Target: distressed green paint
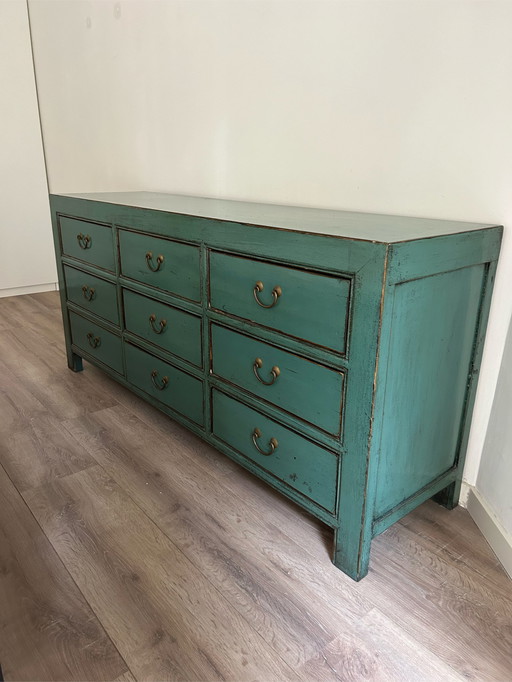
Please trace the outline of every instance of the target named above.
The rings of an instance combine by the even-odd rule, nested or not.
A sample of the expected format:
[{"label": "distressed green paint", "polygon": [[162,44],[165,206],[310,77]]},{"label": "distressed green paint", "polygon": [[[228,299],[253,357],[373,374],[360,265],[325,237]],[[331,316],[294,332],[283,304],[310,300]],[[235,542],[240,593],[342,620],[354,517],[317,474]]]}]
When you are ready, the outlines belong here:
[{"label": "distressed green paint", "polygon": [[[117,293],[115,284],[84,271],[65,265],[64,269],[68,299],[85,310],[109,321],[116,325],[119,325],[119,316],[117,304]],[[85,293],[83,289],[84,285],[86,288]]]},{"label": "distressed green paint", "polygon": [[[71,311],[70,310],[69,315],[71,331],[71,339],[74,346],[85,351],[88,355],[107,365],[119,373],[123,373],[121,342],[121,338],[108,331],[100,325]],[[99,338],[99,342],[94,341]]]},{"label": "distressed green paint", "polygon": [[[289,412],[327,432],[336,435],[341,434],[343,391],[343,374],[292,353],[284,351],[253,338],[237,333],[218,325],[211,325],[212,341],[213,373],[227,381]],[[266,385],[257,378],[253,364],[258,357],[264,364],[256,371],[263,381],[272,381],[271,369],[276,365],[280,372],[271,385]],[[311,391],[311,386],[322,386],[322,391]]]},{"label": "distressed green paint", "polygon": [[[298,491],[328,511],[334,511],[336,493],[337,457],[334,453],[329,452],[250,408],[218,391],[213,390],[213,433],[221,440],[287,485]],[[269,442],[271,438],[277,439],[278,444],[273,454],[267,456],[261,453],[254,444],[252,438],[255,428],[260,429],[262,436],[256,441],[264,452],[269,450]]]},{"label": "distressed green paint", "polygon": [[442,472],[447,471],[456,465],[466,390],[470,374],[473,344],[485,271],[484,264],[470,267],[396,285],[392,313],[392,325],[386,376],[386,393],[382,427],[380,431],[380,454],[377,475],[379,481],[374,514],[377,518],[432,481]]},{"label": "distressed green paint", "polygon": [[[63,255],[112,271],[115,270],[114,247],[111,227],[63,216],[59,216],[58,220],[60,227],[60,236]],[[78,238],[81,234],[90,238],[88,248],[81,248]]]},{"label": "distressed green paint", "polygon": [[[199,367],[202,367],[201,318],[156,300],[123,288],[122,293],[124,308],[124,322],[126,330],[164,350],[185,360]],[[155,319],[152,324],[150,318],[154,315]],[[161,326],[161,321],[165,321],[165,325]]]},{"label": "distressed green paint", "polygon": [[[335,529],[333,563],[355,579],[363,578],[368,569],[371,538],[431,496],[449,508],[457,503],[502,229],[486,225],[267,206],[141,193],[50,197],[69,367],[79,370],[83,355],[199,435]],[[87,324],[96,320],[99,328],[123,339],[130,376],[126,380],[83,346],[75,345],[67,314],[81,311],[66,293],[58,214],[64,214],[113,232],[111,243],[118,234],[123,262],[114,264],[110,275],[99,261],[78,264],[76,253],[63,257],[65,264],[116,283],[118,305],[123,309],[122,286],[162,306],[170,305],[202,319],[197,336],[202,344],[203,369],[125,328],[123,313],[119,330],[91,312]],[[300,458],[303,486],[287,479],[291,472],[284,460],[273,471],[272,456],[259,455],[241,427],[249,423],[262,429],[262,447],[273,437],[290,442]],[[147,243],[182,246],[185,255],[167,284],[145,272]],[[158,389],[147,389],[147,368],[158,362],[195,382],[195,391],[177,391],[167,405]],[[275,363],[298,373],[290,385],[260,386],[252,373],[253,351],[264,361],[262,372]],[[276,307],[265,310],[256,304],[252,291],[257,280],[265,283],[260,299],[268,305],[274,285],[283,288]],[[339,409],[339,376],[343,375],[343,432],[327,434]],[[184,416],[184,406],[192,393],[195,417]],[[273,399],[266,388],[286,389]],[[306,372],[305,367],[321,367],[326,373]],[[209,324],[214,325],[212,350]]]},{"label": "distressed green paint", "polygon": [[[120,268],[123,276],[194,301],[200,301],[200,280],[199,251],[198,247],[169,240],[119,229]],[[158,268],[157,259],[160,255],[164,258],[163,263]],[[153,255],[149,265],[146,257],[149,252]],[[151,267],[159,269],[154,272]]]},{"label": "distressed green paint", "polygon": [[[350,282],[347,278],[332,277],[267,263],[251,259],[235,257],[213,251],[210,255],[210,303],[213,308],[241,318],[248,318],[257,323],[288,335],[306,340],[314,344],[332,349],[343,354],[346,348],[346,322],[348,313]],[[262,304],[273,307],[263,308],[255,298],[254,290],[256,282],[261,282],[265,288],[257,295]],[[283,291],[273,306],[272,292],[277,285]]]},{"label": "distressed green paint", "polygon": [[[132,345],[125,343],[126,373],[128,381],[160,402],[178,412],[199,425],[203,424],[203,392],[202,381],[178,369],[172,365]],[[156,376],[152,379],[152,372],[157,372]],[[165,387],[160,390],[157,386],[165,386]],[[169,382],[163,382],[166,376]]]}]

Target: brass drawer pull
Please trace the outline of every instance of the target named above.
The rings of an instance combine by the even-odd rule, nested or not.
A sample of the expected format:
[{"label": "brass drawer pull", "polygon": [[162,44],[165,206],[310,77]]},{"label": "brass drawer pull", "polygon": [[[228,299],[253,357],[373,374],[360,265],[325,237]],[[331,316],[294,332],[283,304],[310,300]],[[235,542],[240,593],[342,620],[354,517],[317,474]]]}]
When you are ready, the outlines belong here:
[{"label": "brass drawer pull", "polygon": [[91,235],[84,235],[84,234],[80,232],[77,236],[77,240],[80,247],[81,248],[85,250],[86,249],[90,248],[92,244],[92,240],[90,236]]},{"label": "brass drawer pull", "polygon": [[166,376],[162,377],[161,382],[162,383],[158,383],[157,378],[158,373],[156,369],[151,372],[151,377],[153,385],[159,390],[163,390],[167,387],[169,382],[169,378]]},{"label": "brass drawer pull", "polygon": [[261,369],[263,365],[263,362],[261,358],[256,358],[254,362],[253,367],[254,373],[259,382],[267,386],[274,384],[280,374],[280,370],[278,366],[273,366],[271,370],[271,377],[270,381],[264,381],[259,374],[259,369]]},{"label": "brass drawer pull", "polygon": [[260,448],[257,441],[262,435],[261,431],[257,428],[255,428],[252,434],[252,440],[254,445],[260,454],[266,456],[271,456],[278,447],[278,443],[277,439],[273,438],[269,439],[269,445],[270,449],[269,451],[265,451]]},{"label": "brass drawer pull", "polygon": [[153,331],[157,334],[161,334],[164,330],[166,326],[167,323],[165,319],[160,320],[159,325],[159,329],[156,325],[155,327],[156,315],[152,313],[149,317],[150,324]]},{"label": "brass drawer pull", "polygon": [[87,335],[87,338],[90,346],[95,349],[95,348],[99,347],[101,343],[101,339],[97,336],[95,337],[93,333],[89,332]]},{"label": "brass drawer pull", "polygon": [[86,300],[91,301],[94,299],[95,295],[95,289],[91,287],[90,289],[87,285],[83,285],[82,288],[83,295]]},{"label": "brass drawer pull", "polygon": [[156,267],[153,263],[153,255],[151,251],[147,252],[145,257],[148,268],[152,271],[155,272],[159,271],[164,261],[164,255],[158,255],[156,259]]},{"label": "brass drawer pull", "polygon": [[269,304],[265,304],[260,301],[259,297],[259,293],[264,290],[264,284],[260,281],[256,281],[253,291],[254,297],[259,306],[267,309],[271,308],[275,306],[279,298],[282,294],[282,288],[277,285],[273,288],[272,293],[273,301]]}]

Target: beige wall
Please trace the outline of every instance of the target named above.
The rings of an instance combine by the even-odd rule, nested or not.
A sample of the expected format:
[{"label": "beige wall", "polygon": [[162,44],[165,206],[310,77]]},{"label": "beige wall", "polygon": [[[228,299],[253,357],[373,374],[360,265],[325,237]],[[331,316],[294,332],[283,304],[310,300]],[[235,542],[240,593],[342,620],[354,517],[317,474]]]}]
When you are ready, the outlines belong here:
[{"label": "beige wall", "polygon": [[26,2],[22,0],[0,0],[0,230],[0,296],[54,288],[57,277],[54,261],[46,180],[36,95]]},{"label": "beige wall", "polygon": [[507,273],[511,272],[512,180],[512,2],[457,0],[256,0],[80,1],[30,0],[36,62],[51,189],[56,192],[133,189],[146,189],[359,210],[504,223],[507,228],[476,405],[465,476],[471,485],[475,483],[512,306]]}]

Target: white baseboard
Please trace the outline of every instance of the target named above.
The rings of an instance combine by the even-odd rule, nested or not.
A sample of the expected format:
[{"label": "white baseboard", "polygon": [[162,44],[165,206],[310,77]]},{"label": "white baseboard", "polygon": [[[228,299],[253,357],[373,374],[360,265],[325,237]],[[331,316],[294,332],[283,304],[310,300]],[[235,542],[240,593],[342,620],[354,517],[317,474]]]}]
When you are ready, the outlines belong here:
[{"label": "white baseboard", "polygon": [[5,297],[15,296],[27,294],[38,293],[50,291],[54,291],[58,290],[58,283],[54,282],[50,283],[20,287],[17,287],[0,289],[0,298]]},{"label": "white baseboard", "polygon": [[467,498],[467,507],[468,511],[494,552],[507,573],[512,577],[512,536],[502,526],[494,514],[485,501],[474,487],[464,484],[470,489]]},{"label": "white baseboard", "polygon": [[463,508],[467,508],[468,504],[468,500],[469,494],[473,487],[468,483],[463,480],[461,484],[461,489],[459,499],[459,505],[463,507]]}]

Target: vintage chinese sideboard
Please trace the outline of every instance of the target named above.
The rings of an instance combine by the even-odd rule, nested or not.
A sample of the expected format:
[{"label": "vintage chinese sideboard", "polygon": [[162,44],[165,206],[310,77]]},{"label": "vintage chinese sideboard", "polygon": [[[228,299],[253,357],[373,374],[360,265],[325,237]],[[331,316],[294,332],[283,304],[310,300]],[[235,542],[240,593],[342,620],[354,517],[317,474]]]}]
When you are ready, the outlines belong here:
[{"label": "vintage chinese sideboard", "polygon": [[335,529],[333,563],[357,581],[368,572],[371,539],[431,496],[449,509],[457,504],[479,368],[502,232],[500,226],[250,203],[141,192],[50,196],[69,367],[78,372],[84,357]]}]

